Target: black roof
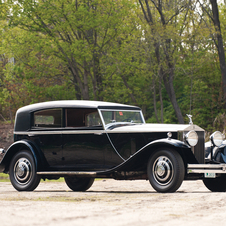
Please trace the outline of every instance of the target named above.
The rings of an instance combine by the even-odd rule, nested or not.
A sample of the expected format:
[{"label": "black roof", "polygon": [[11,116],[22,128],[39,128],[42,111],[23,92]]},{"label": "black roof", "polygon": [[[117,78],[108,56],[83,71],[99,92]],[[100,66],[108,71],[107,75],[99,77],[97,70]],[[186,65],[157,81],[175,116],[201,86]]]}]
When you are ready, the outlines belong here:
[{"label": "black roof", "polygon": [[31,115],[30,113],[37,111],[46,109],[63,108],[85,108],[108,109],[129,110],[141,110],[139,107],[121,104],[115,103],[98,101],[78,100],[63,100],[59,101],[54,101],[38,103],[25,106],[17,110],[14,131],[25,131],[29,129],[30,127],[31,119]]},{"label": "black roof", "polygon": [[18,109],[17,113],[24,112],[31,112],[44,109],[61,108],[89,108],[108,109],[127,109],[140,110],[140,108],[139,107],[122,104],[117,103],[105,102],[99,101],[79,100],[61,100],[59,101],[54,101],[38,103],[29,105]]}]

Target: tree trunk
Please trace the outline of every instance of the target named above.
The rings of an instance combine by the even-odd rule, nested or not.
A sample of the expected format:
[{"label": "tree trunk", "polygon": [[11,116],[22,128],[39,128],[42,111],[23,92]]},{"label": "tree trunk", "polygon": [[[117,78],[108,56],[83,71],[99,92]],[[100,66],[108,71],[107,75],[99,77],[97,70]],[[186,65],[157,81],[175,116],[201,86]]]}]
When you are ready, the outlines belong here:
[{"label": "tree trunk", "polygon": [[159,124],[158,114],[157,114],[156,99],[156,94],[155,81],[154,74],[153,77],[153,96],[154,110],[156,119]]},{"label": "tree trunk", "polygon": [[176,99],[176,95],[174,90],[173,83],[171,76],[167,77],[168,76],[164,76],[163,79],[166,90],[172,104],[176,114],[178,121],[180,124],[184,124],[184,120],[179,106]]},{"label": "tree trunk", "polygon": [[220,63],[220,67],[222,76],[222,82],[223,98],[225,109],[226,107],[226,69],[225,56],[224,49],[223,40],[221,32],[221,27],[219,17],[219,12],[217,2],[216,0],[210,0],[212,7],[213,18],[213,22],[215,27],[217,39],[218,44],[217,45],[219,59]]},{"label": "tree trunk", "polygon": [[162,80],[163,79],[159,78],[159,93],[160,97],[161,111],[161,122],[162,124],[164,120],[163,115],[163,106],[162,91]]},{"label": "tree trunk", "polygon": [[93,63],[94,77],[96,86],[92,88],[94,89],[94,95],[96,96],[97,100],[102,101],[103,101],[103,87],[101,74],[100,69],[100,64],[99,57],[97,53],[94,53],[93,58]]},{"label": "tree trunk", "polygon": [[[175,91],[173,85],[174,70],[173,67],[174,65],[170,62],[173,62],[173,57],[170,53],[171,43],[170,38],[166,38],[162,40],[160,40],[156,38],[154,41],[155,55],[156,55],[157,63],[160,69],[159,72],[160,78],[163,78],[165,88],[172,104],[176,114],[179,123],[184,124],[184,122],[182,114],[179,106],[176,99]],[[164,1],[162,1],[144,0],[145,6],[146,4],[146,10],[142,1],[142,0],[139,0],[142,10],[145,19],[149,25],[155,25],[155,24],[151,10],[151,7],[149,6],[149,2],[153,4],[153,7],[157,9],[158,13],[158,17],[161,18],[161,23],[164,29],[167,25],[163,11],[164,6],[163,8]],[[167,67],[163,69],[164,61],[163,63],[160,57],[160,53],[164,60],[167,66]],[[163,49],[164,54],[160,52],[160,48]],[[156,31],[154,31],[151,26],[151,32],[153,33]],[[179,11],[174,15],[175,17],[179,12]],[[163,121],[163,116],[162,119]]]},{"label": "tree trunk", "polygon": [[[85,69],[84,72],[83,77],[84,81],[81,80],[79,72],[80,72],[78,68],[77,69],[76,64],[72,64],[74,65],[71,65],[69,69],[70,69],[71,72],[73,77],[73,81],[76,89],[77,85],[79,88],[81,98],[80,99],[88,100],[89,98],[89,94],[86,86],[87,86],[88,84],[86,80],[87,80],[86,74],[85,73]],[[77,88],[76,91],[78,90]],[[85,88],[86,87],[86,90]]]},{"label": "tree trunk", "polygon": [[84,100],[89,100],[89,94],[88,79],[88,74],[87,67],[87,63],[88,62],[84,61],[84,73],[83,77],[84,81],[83,79],[84,87],[84,98],[83,96]]},{"label": "tree trunk", "polygon": [[132,89],[127,82],[126,79],[125,75],[123,75],[121,76],[125,86],[126,86],[127,89],[131,91],[130,94],[130,96],[132,100],[134,105],[137,105],[137,102],[135,96],[133,94],[133,90]]},{"label": "tree trunk", "polygon": [[[179,106],[177,102],[176,97],[175,91],[173,86],[174,70],[172,63],[171,65],[169,54],[168,55],[169,50],[166,48],[168,48],[166,45],[165,51],[165,57],[168,65],[166,66],[168,67],[166,71],[163,70],[163,66],[161,65],[159,49],[159,45],[155,45],[155,52],[157,60],[158,63],[160,67],[159,74],[160,79],[163,79],[165,88],[170,99],[172,105],[175,111],[178,121],[180,124],[184,124],[184,122],[182,114]],[[163,122],[163,118],[162,116],[162,120]],[[168,43],[165,44],[167,45]],[[162,111],[163,113],[163,110]]]},{"label": "tree trunk", "polygon": [[81,94],[80,87],[79,89],[78,83],[76,77],[75,75],[74,77],[73,71],[69,66],[69,69],[71,72],[73,78],[73,82],[75,91],[76,98],[77,100],[81,100],[82,99]]}]

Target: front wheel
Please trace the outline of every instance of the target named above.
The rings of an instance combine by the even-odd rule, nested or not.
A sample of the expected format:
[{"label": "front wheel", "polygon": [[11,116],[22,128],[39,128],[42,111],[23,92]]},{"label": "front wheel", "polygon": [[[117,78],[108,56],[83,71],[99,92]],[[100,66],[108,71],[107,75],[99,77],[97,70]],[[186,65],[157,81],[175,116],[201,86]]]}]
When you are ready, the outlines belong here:
[{"label": "front wheel", "polygon": [[147,168],[147,172],[149,181],[152,186],[156,191],[164,193],[169,192],[174,192],[179,188],[183,181],[185,173],[185,169],[183,161],[179,153],[173,150],[169,149],[170,150],[159,150],[154,153],[150,158],[148,162]]},{"label": "front wheel", "polygon": [[74,191],[85,191],[89,189],[92,185],[94,182],[95,178],[86,178],[70,177],[65,177],[65,181],[69,188]]},{"label": "front wheel", "polygon": [[24,150],[19,152],[13,157],[9,167],[9,170],[10,180],[14,188],[19,191],[33,191],[38,185],[40,181],[40,176],[36,174],[36,169],[34,159],[32,155],[29,151]]},{"label": "front wheel", "polygon": [[225,192],[226,190],[226,177],[224,174],[223,176],[211,179],[204,179],[203,182],[204,184],[210,191],[215,192]]}]

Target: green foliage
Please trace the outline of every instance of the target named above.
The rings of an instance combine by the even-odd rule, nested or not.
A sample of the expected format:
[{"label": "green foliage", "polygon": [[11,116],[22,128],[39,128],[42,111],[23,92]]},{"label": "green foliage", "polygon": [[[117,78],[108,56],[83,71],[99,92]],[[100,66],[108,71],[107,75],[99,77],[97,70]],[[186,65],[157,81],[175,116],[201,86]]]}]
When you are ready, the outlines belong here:
[{"label": "green foliage", "polygon": [[9,177],[9,175],[8,174],[0,173],[0,182],[10,182]]},{"label": "green foliage", "polygon": [[[222,118],[224,111],[221,88],[221,76],[217,51],[211,36],[214,29],[205,11],[200,18],[200,9],[195,1],[177,1],[172,4],[163,1],[163,12],[165,23],[153,1],[148,1],[152,10],[152,23],[145,20],[141,5],[144,0],[136,1],[121,0],[117,1],[101,0],[52,0],[40,1],[20,0],[16,1],[8,0],[1,3],[0,46],[0,113],[6,118],[10,118],[9,111],[13,116],[17,108],[32,103],[49,100],[70,99],[86,99],[101,100],[131,104],[140,106],[143,110],[147,121],[154,123],[160,120],[162,113],[164,123],[177,123],[178,121],[163,79],[163,75],[167,77],[171,72],[177,101],[186,124],[188,120],[186,114],[192,113],[194,123],[211,132],[216,128],[223,129],[224,125]],[[226,28],[225,5],[221,4],[220,9],[220,16],[223,38],[226,39]],[[156,44],[159,44],[159,58],[156,57]],[[156,104],[156,110],[154,106],[154,100]]]}]

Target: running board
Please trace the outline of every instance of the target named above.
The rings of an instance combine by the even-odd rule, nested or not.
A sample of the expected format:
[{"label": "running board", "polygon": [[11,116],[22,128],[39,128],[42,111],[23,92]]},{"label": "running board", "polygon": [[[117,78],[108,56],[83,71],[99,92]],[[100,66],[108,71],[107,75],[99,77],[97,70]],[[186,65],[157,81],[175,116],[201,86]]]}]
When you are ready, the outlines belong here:
[{"label": "running board", "polygon": [[50,175],[65,176],[71,176],[69,175],[73,176],[88,177],[96,177],[97,173],[96,175],[96,172],[88,172],[72,171],[46,171],[44,172],[37,172],[38,175]]},{"label": "running board", "polygon": [[193,173],[219,173],[226,174],[226,164],[188,164],[187,167],[187,172],[188,174]]},{"label": "running board", "polygon": [[[188,174],[195,173],[219,173],[226,174],[226,164],[188,164],[187,167],[187,172]],[[37,172],[38,175],[49,175],[66,176],[70,176],[91,177],[96,177],[98,173],[94,172],[90,172],[72,171],[46,171],[44,172]]]}]

